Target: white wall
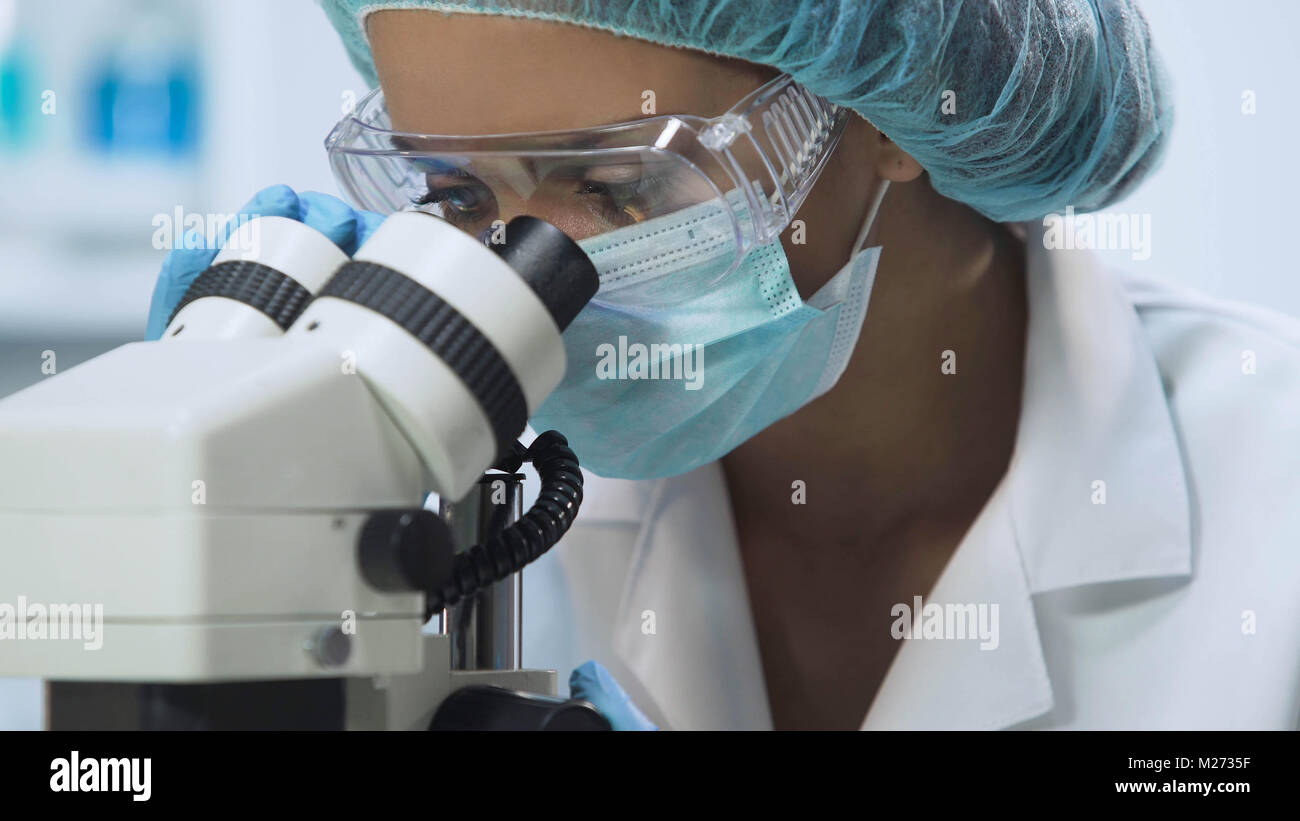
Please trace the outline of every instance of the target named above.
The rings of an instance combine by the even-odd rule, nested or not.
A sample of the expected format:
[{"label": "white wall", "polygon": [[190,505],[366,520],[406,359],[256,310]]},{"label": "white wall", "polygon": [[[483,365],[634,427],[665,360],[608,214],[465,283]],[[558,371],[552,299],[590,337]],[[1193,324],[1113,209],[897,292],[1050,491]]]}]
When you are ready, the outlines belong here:
[{"label": "white wall", "polygon": [[210,64],[219,81],[214,87],[212,151],[204,186],[207,203],[212,209],[238,209],[256,190],[281,181],[301,190],[318,190],[338,195],[323,149],[324,138],[343,113],[344,92],[352,92],[357,100],[367,91],[358,73],[349,65],[342,45],[320,8],[311,0],[221,0],[203,0]]},{"label": "white wall", "polygon": [[[1218,296],[1249,301],[1300,316],[1300,274],[1293,243],[1298,235],[1294,202],[1300,183],[1296,146],[1300,133],[1300,99],[1296,92],[1296,79],[1300,74],[1300,50],[1296,39],[1300,26],[1300,4],[1291,0],[1140,0],[1175,86],[1176,124],[1164,164],[1148,183],[1110,211],[1152,215],[1152,255],[1146,262],[1133,261],[1131,254],[1108,253],[1115,265],[1176,279]],[[1242,114],[1242,94],[1248,90],[1255,92],[1257,114]]]}]

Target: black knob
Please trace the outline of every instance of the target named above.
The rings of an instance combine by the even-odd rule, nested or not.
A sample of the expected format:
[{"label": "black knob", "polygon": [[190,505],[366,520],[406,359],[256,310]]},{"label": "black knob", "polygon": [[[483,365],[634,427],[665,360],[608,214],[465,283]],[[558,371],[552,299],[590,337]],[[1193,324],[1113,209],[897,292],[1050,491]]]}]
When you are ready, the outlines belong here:
[{"label": "black knob", "polygon": [[373,513],[362,528],[358,540],[358,559],[362,575],[371,586],[386,592],[432,591],[440,588],[450,576],[455,550],[455,542],[449,527],[439,516],[428,509],[412,510],[387,510]]},{"label": "black knob", "polygon": [[471,685],[455,691],[444,700],[437,710],[428,729],[435,731],[498,730],[519,731],[606,731],[611,729],[609,722],[588,702],[527,693],[486,685]]}]

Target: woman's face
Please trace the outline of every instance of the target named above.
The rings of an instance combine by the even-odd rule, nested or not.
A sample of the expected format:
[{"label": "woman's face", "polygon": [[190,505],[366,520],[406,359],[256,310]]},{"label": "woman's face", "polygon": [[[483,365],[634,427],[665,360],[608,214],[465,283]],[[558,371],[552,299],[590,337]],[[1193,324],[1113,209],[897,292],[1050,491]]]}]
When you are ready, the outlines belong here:
[{"label": "woman's face", "polygon": [[[367,36],[395,130],[450,135],[474,135],[575,129],[631,121],[657,114],[716,116],[778,74],[769,68],[683,49],[662,46],[574,25],[483,15],[447,15],[421,10],[378,11],[367,19]],[[531,183],[527,198],[509,195],[510,181],[427,173],[428,200],[438,202],[449,220],[476,234],[496,219],[507,221],[522,212],[540,217],[579,239],[637,221],[675,195],[689,198],[694,193],[663,184],[647,165],[636,169],[615,162],[601,167],[555,168]],[[786,243],[794,270],[830,268],[826,276],[845,261],[848,248],[793,248]],[[859,215],[854,209],[837,208],[826,214],[821,225],[852,236]],[[818,183],[822,191],[848,182]],[[851,134],[867,125],[859,120],[850,127]],[[801,214],[817,212],[812,199]],[[827,255],[825,264],[818,265],[817,253]],[[474,172],[491,177],[492,168]]]}]

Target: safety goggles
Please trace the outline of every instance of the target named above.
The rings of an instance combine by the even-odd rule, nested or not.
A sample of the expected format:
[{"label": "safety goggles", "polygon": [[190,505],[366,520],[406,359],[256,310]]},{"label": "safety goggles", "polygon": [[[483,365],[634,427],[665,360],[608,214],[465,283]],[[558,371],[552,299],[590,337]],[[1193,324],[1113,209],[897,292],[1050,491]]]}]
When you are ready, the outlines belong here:
[{"label": "safety goggles", "polygon": [[720,117],[670,115],[577,130],[471,136],[418,134],[393,130],[381,90],[372,92],[332,130],[325,143],[337,182],[356,207],[385,214],[412,208],[429,211],[470,233],[487,238],[515,215],[526,214],[548,220],[590,250],[602,279],[598,300],[620,302],[670,301],[670,290],[650,282],[666,271],[665,256],[696,265],[696,275],[713,281],[733,273],[750,249],[777,240],[803,202],[841,136],[849,114],[782,75],[753,92]]}]

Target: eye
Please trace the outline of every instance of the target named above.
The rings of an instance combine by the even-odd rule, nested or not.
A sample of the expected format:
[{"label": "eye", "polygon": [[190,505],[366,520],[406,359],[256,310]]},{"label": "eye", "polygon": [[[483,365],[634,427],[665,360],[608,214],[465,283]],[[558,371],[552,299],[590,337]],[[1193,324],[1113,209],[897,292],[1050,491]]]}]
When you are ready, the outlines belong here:
[{"label": "eye", "polygon": [[618,181],[595,180],[589,178],[578,181],[576,192],[579,196],[591,198],[600,210],[603,217],[618,224],[628,224],[644,220],[655,214],[661,186],[655,177],[642,177],[634,180]]},{"label": "eye", "polygon": [[424,195],[415,200],[415,204],[442,204],[461,212],[473,212],[485,206],[491,197],[491,192],[481,185],[456,185],[441,187],[430,186]]},{"label": "eye", "polygon": [[579,181],[577,189],[579,195],[602,198],[607,201],[612,205],[617,201],[614,193],[608,184],[599,181]]},{"label": "eye", "polygon": [[428,175],[425,181],[426,191],[411,202],[415,205],[433,205],[437,215],[465,230],[475,233],[485,224],[490,223],[496,216],[496,200],[492,190],[477,178],[467,175]]}]

